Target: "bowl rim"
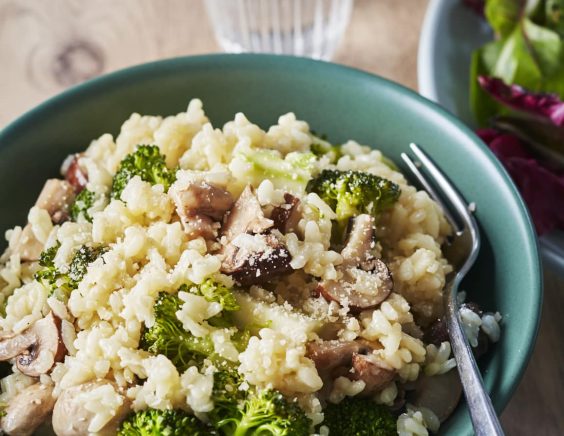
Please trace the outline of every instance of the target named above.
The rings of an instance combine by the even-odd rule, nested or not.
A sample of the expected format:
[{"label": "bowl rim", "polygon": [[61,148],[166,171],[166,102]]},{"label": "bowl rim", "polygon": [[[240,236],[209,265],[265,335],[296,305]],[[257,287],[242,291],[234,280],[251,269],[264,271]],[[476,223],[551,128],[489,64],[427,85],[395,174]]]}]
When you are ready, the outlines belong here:
[{"label": "bowl rim", "polygon": [[422,26],[418,48],[417,71],[417,81],[420,94],[436,104],[438,95],[437,85],[434,79],[434,70],[433,59],[435,59],[435,49],[434,42],[436,38],[439,18],[439,13],[443,6],[442,0],[430,0],[425,13]]},{"label": "bowl rim", "polygon": [[[350,77],[379,82],[381,86],[389,87],[399,94],[414,100],[450,123],[465,135],[496,169],[509,190],[512,200],[521,211],[520,218],[526,233],[523,241],[530,255],[531,283],[535,284],[536,298],[530,312],[535,317],[535,321],[528,330],[523,332],[525,346],[519,355],[524,356],[516,367],[516,376],[513,383],[499,387],[497,396],[493,401],[496,412],[501,413],[516,389],[530,360],[536,340],[539,328],[543,296],[543,279],[536,235],[528,210],[510,176],[492,152],[466,124],[440,105],[410,89],[393,81],[359,69],[334,63],[295,56],[263,54],[232,54],[216,53],[202,55],[175,57],[136,65],[105,74],[71,87],[37,105],[16,118],[0,131],[0,146],[3,141],[9,142],[10,136],[16,134],[21,126],[32,122],[44,112],[83,94],[95,93],[99,89],[111,84],[117,84],[129,81],[131,75],[145,76],[166,71],[173,71],[185,65],[217,65],[233,67],[249,67],[250,64],[258,62],[264,65],[275,65],[281,69],[293,63],[293,67],[303,68],[312,67],[334,74],[345,74]],[[442,0],[431,0],[430,7],[436,7]]]}]

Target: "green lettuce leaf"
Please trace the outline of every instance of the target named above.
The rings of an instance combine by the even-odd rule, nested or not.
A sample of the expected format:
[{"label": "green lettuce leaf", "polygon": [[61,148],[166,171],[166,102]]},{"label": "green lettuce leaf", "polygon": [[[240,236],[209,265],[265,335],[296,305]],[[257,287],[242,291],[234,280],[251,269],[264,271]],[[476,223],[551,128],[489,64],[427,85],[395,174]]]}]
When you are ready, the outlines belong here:
[{"label": "green lettuce leaf", "polygon": [[555,93],[564,99],[564,46],[563,37],[559,32],[563,27],[564,16],[563,11],[564,0],[528,0],[524,1],[506,0],[488,0],[486,4],[485,15],[498,36],[496,40],[485,45],[474,52],[471,64],[470,79],[470,104],[478,124],[484,126],[494,115],[505,115],[507,111],[481,89],[477,82],[477,77],[481,75],[501,78],[506,84],[516,84],[535,92]]},{"label": "green lettuce leaf", "polygon": [[546,22],[547,27],[555,31],[559,34],[561,38],[564,37],[564,0],[547,0],[545,6],[545,10],[544,10]]},{"label": "green lettuce leaf", "polygon": [[487,0],[484,12],[488,21],[496,33],[502,38],[509,36],[519,24],[521,20],[524,16],[530,16],[539,7],[539,0]]}]

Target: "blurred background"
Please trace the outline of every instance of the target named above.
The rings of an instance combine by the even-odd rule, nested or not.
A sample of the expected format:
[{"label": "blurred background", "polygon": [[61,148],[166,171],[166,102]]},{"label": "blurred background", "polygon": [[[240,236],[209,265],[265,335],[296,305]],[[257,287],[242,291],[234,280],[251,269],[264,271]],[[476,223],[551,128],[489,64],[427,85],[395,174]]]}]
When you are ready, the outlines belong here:
[{"label": "blurred background", "polygon": [[[137,64],[170,57],[219,52],[223,51],[216,40],[202,0],[99,0],[87,2],[80,0],[0,0],[0,125],[5,124],[34,105],[70,86],[104,73]],[[350,23],[333,59],[336,62],[352,66],[390,78],[415,90],[417,77],[416,66],[419,33],[427,4],[427,0],[356,0]]]},{"label": "blurred background", "polygon": [[[0,0],[0,128],[33,106],[71,86],[100,75],[133,65],[170,57],[222,52],[216,39],[203,0],[49,0]],[[333,57],[333,61],[371,72],[393,80],[413,89],[417,90],[417,52],[424,15],[429,3],[425,0],[356,0],[350,15],[350,21]],[[562,387],[564,383],[562,341],[563,325],[559,316],[564,304],[561,281],[552,270],[545,269],[545,303],[540,335],[531,363],[515,395],[502,416],[503,425],[508,435],[564,435],[563,400]]]}]

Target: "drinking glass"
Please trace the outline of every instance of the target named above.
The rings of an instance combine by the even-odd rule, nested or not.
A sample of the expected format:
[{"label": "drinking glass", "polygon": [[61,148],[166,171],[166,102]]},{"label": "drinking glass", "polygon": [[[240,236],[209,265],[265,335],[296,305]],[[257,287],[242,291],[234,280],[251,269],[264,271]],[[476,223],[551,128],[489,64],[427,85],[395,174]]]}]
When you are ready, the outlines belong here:
[{"label": "drinking glass", "polygon": [[344,33],[349,21],[354,0],[206,0],[205,4],[218,42],[225,51],[233,53],[254,52],[297,55],[326,60],[331,59]]}]

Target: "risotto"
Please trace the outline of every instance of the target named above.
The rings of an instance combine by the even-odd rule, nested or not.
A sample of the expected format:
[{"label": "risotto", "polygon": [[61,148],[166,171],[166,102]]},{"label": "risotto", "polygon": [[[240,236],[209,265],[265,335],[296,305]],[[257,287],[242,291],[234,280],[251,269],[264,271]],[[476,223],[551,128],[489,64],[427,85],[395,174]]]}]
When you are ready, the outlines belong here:
[{"label": "risotto", "polygon": [[[451,229],[440,209],[424,191],[418,191],[380,151],[350,141],[335,147],[289,112],[266,132],[239,113],[221,129],[212,127],[199,100],[192,100],[186,112],[170,117],[131,115],[115,138],[108,133],[93,141],[84,152],[69,157],[62,166],[62,179],[49,179],[28,215],[28,224],[5,232],[8,246],[0,261],[0,359],[10,363],[10,374],[1,380],[2,430],[8,434],[30,434],[38,428],[53,429],[57,435],[112,434],[338,435],[355,434],[425,435],[436,430],[457,405],[461,391],[442,316],[442,296],[446,275],[453,270],[440,250]],[[484,313],[472,302],[461,307],[465,329],[476,352],[499,338],[499,314]],[[449,394],[437,403],[431,393],[446,386]]]}]

